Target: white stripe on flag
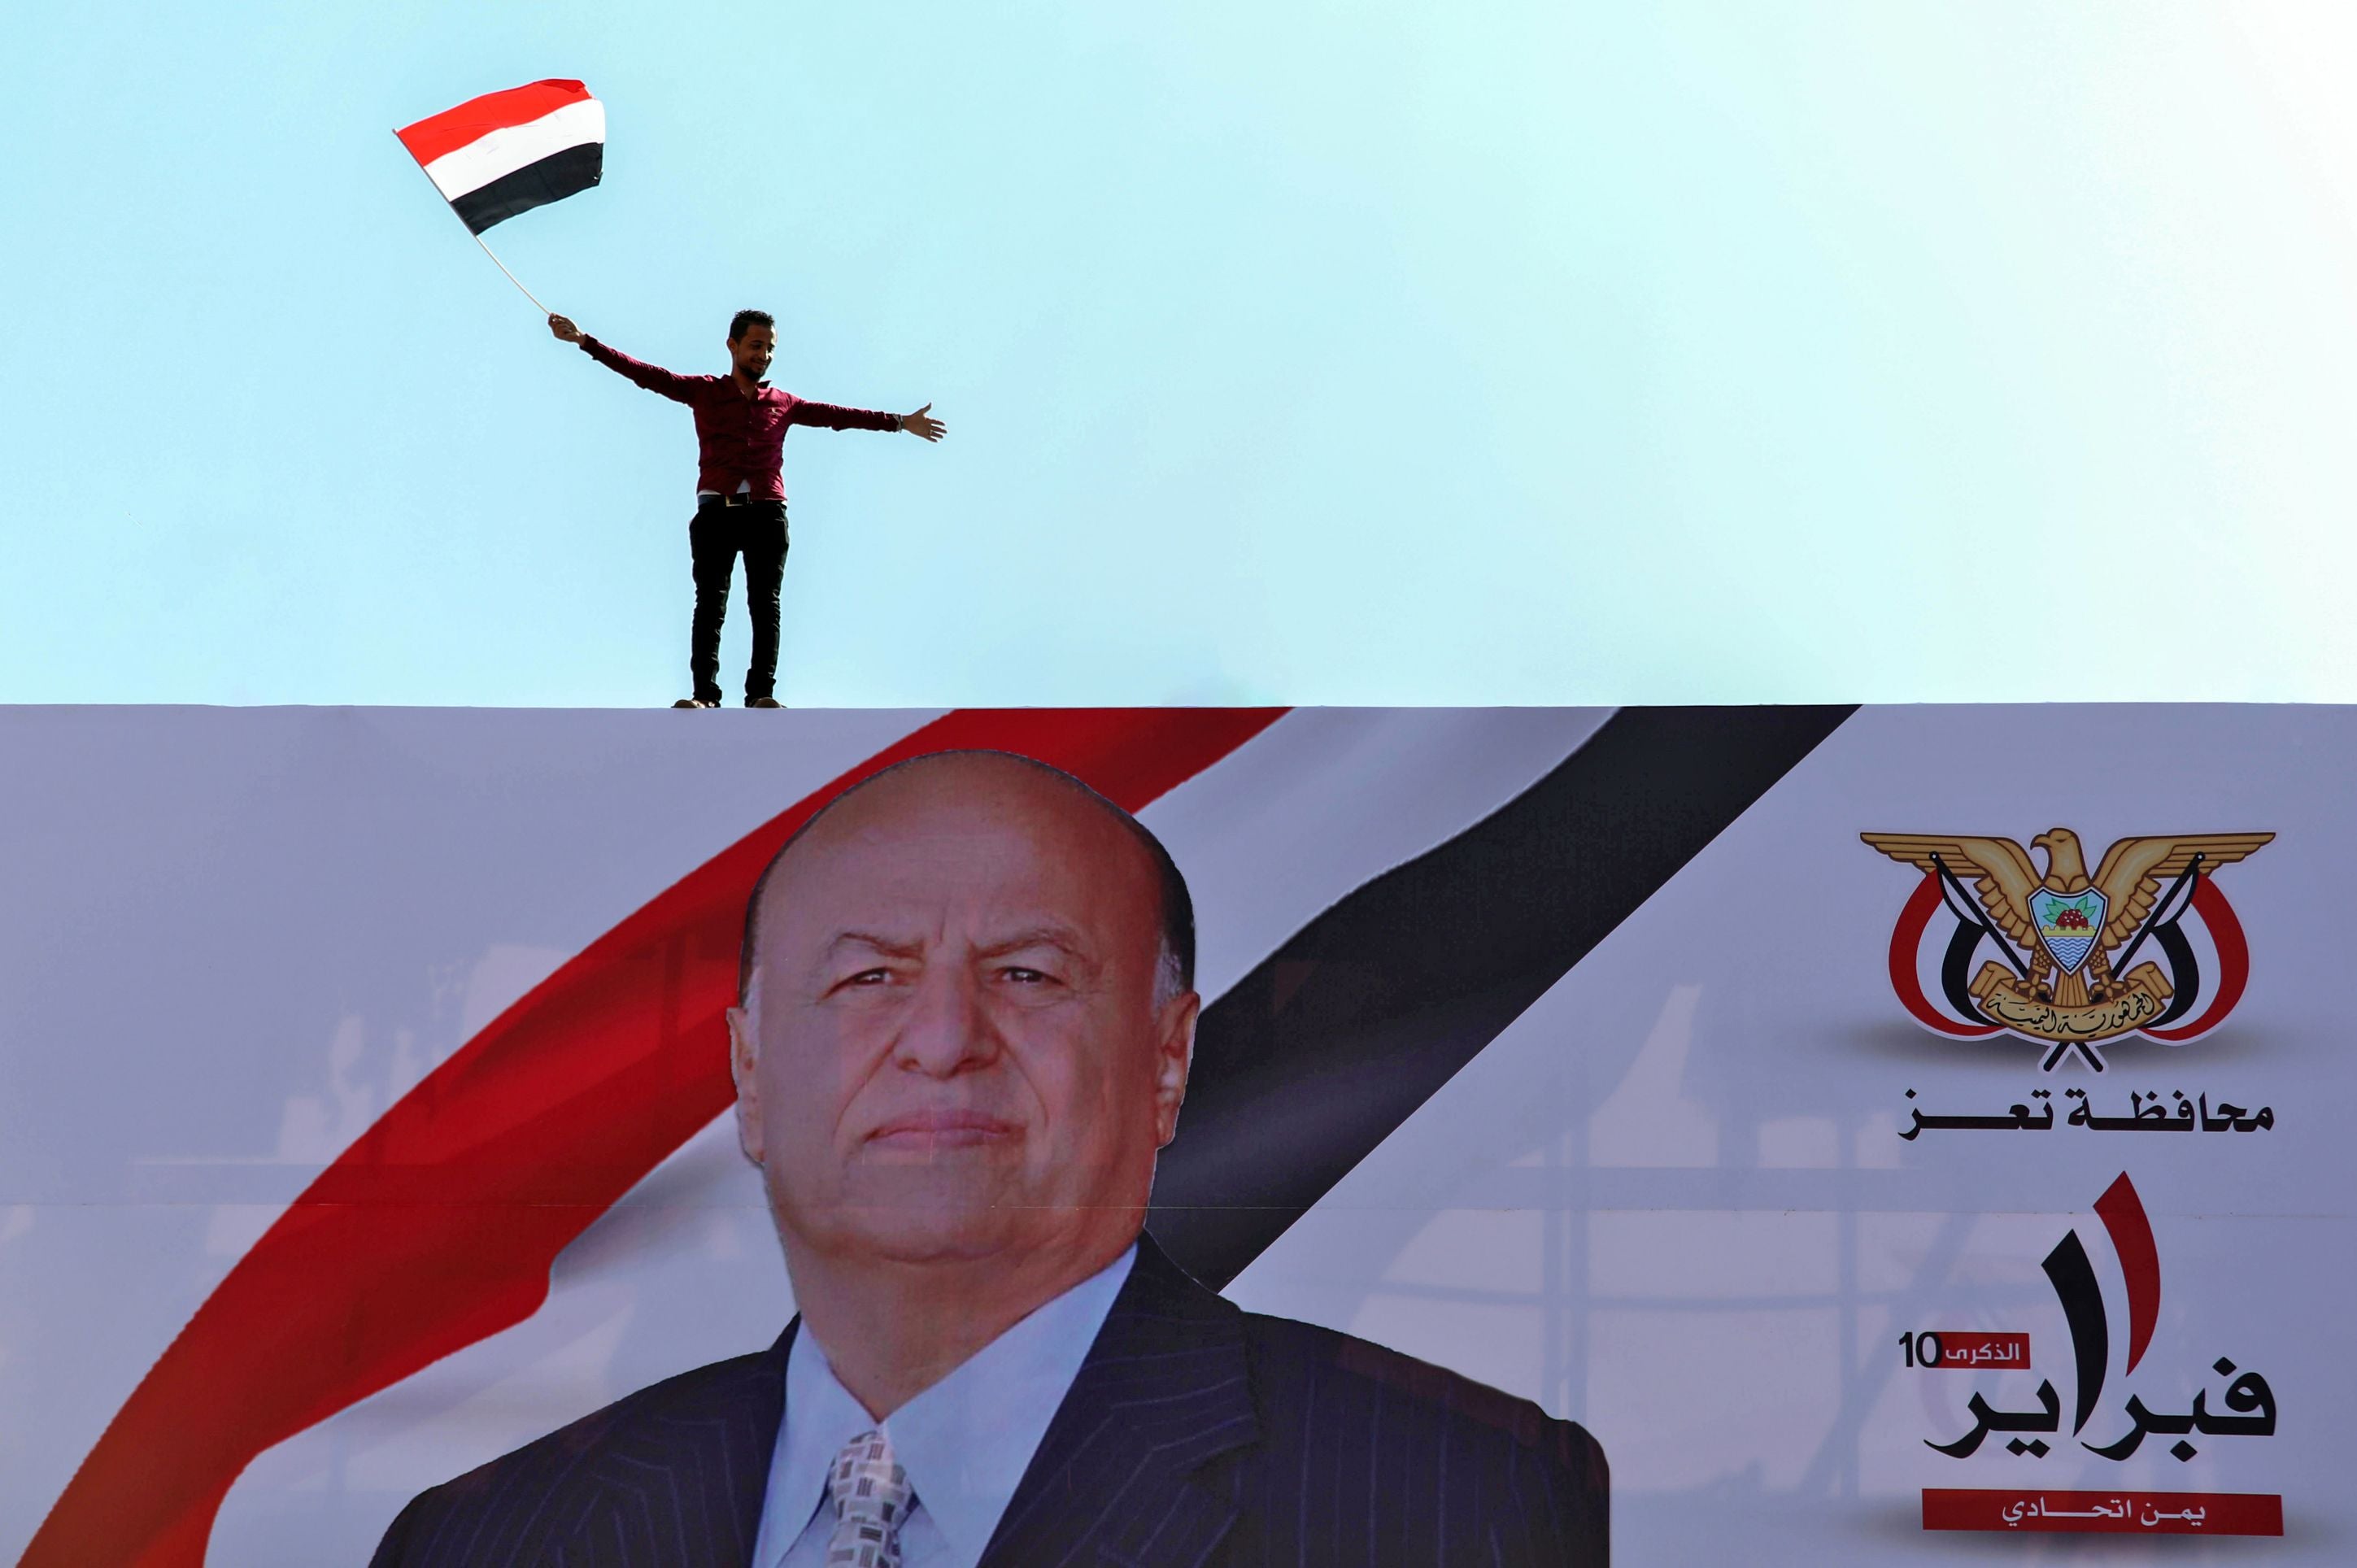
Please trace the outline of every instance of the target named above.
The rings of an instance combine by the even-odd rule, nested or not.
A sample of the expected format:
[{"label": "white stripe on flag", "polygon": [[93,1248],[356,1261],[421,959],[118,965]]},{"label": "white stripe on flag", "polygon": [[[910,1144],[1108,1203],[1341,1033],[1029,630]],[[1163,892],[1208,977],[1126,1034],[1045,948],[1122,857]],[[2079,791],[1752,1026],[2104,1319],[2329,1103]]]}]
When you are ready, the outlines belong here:
[{"label": "white stripe on flag", "polygon": [[573,146],[604,142],[606,131],[604,105],[594,98],[566,105],[535,120],[490,132],[425,166],[426,173],[447,200],[455,201],[482,187]]}]

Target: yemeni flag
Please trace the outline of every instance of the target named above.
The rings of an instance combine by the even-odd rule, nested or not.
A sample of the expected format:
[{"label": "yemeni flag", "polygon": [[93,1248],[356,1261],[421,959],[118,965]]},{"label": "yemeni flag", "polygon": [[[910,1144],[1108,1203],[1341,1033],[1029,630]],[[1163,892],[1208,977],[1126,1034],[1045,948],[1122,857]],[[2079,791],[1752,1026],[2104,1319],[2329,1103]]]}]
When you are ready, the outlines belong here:
[{"label": "yemeni flag", "polygon": [[397,131],[398,136],[471,232],[477,235],[516,214],[569,197],[600,183],[606,127],[604,105],[577,80],[545,80],[477,98]]}]

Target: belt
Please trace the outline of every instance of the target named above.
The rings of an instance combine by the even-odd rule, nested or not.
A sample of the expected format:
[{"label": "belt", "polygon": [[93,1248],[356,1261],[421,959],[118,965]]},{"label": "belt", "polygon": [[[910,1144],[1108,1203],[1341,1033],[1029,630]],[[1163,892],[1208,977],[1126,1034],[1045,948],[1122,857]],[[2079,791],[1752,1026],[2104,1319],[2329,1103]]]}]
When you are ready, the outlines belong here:
[{"label": "belt", "polygon": [[697,499],[698,510],[716,507],[727,508],[753,505],[761,505],[783,507],[785,503],[782,498],[765,498],[746,493],[718,494],[699,493]]}]

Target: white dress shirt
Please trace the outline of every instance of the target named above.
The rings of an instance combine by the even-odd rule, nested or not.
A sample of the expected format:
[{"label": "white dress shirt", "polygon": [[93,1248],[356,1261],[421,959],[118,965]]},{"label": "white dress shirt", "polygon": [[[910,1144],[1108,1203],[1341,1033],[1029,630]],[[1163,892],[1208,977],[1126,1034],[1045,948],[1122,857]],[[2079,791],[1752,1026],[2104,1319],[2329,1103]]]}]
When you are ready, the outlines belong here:
[{"label": "white dress shirt", "polygon": [[[1135,1262],[1134,1245],[1106,1268],[1035,1310],[880,1423],[914,1491],[914,1505],[899,1537],[903,1568],[974,1568]],[[821,1568],[835,1519],[825,1481],[834,1459],[849,1439],[879,1425],[840,1383],[806,1324],[790,1346],[784,1418],[773,1455],[754,1557],[755,1568]]]}]

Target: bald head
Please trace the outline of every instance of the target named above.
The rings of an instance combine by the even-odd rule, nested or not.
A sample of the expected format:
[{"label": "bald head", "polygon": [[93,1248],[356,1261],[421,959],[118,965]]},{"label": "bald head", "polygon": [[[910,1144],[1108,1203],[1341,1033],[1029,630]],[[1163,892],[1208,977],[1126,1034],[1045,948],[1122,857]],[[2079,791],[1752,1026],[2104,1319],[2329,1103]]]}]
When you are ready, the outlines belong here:
[{"label": "bald head", "polygon": [[1189,990],[1193,983],[1196,940],[1192,897],[1182,875],[1160,841],[1127,811],[1066,771],[1017,754],[981,749],[927,754],[887,768],[839,793],[791,834],[759,875],[748,903],[740,946],[739,1005],[756,1004],[760,937],[766,911],[782,897],[790,861],[807,842],[823,850],[832,834],[868,831],[928,805],[963,797],[978,805],[993,800],[1048,819],[1094,819],[1119,828],[1127,844],[1106,841],[1116,861],[1134,861],[1155,884],[1157,909],[1157,993],[1164,998]]},{"label": "bald head", "polygon": [[740,1138],[763,1172],[797,1285],[813,1271],[999,1260],[991,1276],[1041,1285],[1085,1277],[1131,1241],[1142,1222],[1157,1151],[1175,1134],[1199,1004],[1191,989],[1192,917],[1183,881],[1158,843],[1133,819],[1069,776],[1018,757],[948,752],[898,766],[840,795],[772,860],[748,909],[741,1004],[729,1016]]}]

